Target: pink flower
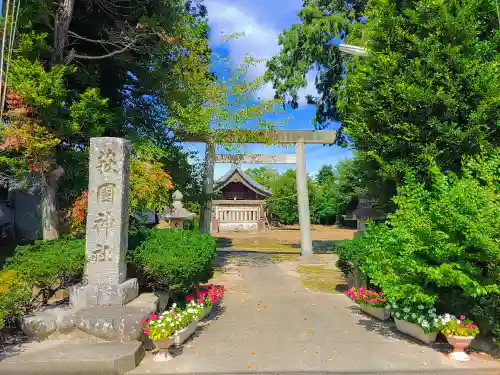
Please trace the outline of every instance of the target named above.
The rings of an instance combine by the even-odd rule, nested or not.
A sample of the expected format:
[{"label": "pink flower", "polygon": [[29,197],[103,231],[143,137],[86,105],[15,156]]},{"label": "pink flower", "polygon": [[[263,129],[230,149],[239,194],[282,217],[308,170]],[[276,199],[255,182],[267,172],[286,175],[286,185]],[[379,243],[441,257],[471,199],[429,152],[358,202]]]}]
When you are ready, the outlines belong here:
[{"label": "pink flower", "polygon": [[171,311],[171,315],[174,315],[172,316],[176,315],[175,311]]},{"label": "pink flower", "polygon": [[463,314],[458,317],[462,320],[465,319],[465,316]]},{"label": "pink flower", "polygon": [[146,322],[147,321],[145,317],[144,319],[141,320],[141,325],[142,323],[143,327]]},{"label": "pink flower", "polygon": [[198,284],[194,284],[193,286],[196,290],[198,288]]},{"label": "pink flower", "polygon": [[147,329],[144,329],[144,333],[145,335],[149,335],[149,328],[145,328]]},{"label": "pink flower", "polygon": [[379,293],[380,296],[384,296],[384,293],[382,292]]},{"label": "pink flower", "polygon": [[188,301],[189,302],[194,300],[195,299],[191,296],[186,296],[186,301]]},{"label": "pink flower", "polygon": [[471,328],[476,329],[477,328],[476,324],[471,324]]},{"label": "pink flower", "polygon": [[155,314],[150,314],[150,320],[157,320],[158,318],[159,317]]},{"label": "pink flower", "polygon": [[460,324],[461,329],[462,328],[464,328],[464,324],[462,321]]}]

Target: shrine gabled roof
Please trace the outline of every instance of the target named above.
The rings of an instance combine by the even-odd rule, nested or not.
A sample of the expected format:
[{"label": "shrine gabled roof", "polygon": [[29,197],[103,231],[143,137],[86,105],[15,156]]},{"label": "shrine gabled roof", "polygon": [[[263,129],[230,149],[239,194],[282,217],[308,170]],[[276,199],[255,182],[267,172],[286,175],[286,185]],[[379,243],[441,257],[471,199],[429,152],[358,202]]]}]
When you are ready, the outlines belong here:
[{"label": "shrine gabled roof", "polygon": [[264,186],[260,184],[254,180],[249,176],[242,171],[240,167],[233,167],[221,178],[215,183],[214,188],[214,192],[219,191],[232,182],[241,182],[250,189],[261,195],[266,196],[271,196],[272,192]]}]

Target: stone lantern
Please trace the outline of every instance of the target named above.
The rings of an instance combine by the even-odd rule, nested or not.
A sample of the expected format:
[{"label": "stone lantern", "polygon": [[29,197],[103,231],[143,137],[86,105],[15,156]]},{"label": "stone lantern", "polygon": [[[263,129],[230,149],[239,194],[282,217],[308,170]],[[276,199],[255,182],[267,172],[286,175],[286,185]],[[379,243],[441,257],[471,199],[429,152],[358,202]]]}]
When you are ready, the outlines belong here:
[{"label": "stone lantern", "polygon": [[190,212],[183,207],[182,200],[183,196],[181,192],[178,190],[173,193],[172,197],[173,201],[172,205],[172,209],[167,209],[161,217],[160,226],[164,226],[165,221],[167,221],[170,228],[183,228],[184,222],[186,220],[192,220],[196,214]]}]

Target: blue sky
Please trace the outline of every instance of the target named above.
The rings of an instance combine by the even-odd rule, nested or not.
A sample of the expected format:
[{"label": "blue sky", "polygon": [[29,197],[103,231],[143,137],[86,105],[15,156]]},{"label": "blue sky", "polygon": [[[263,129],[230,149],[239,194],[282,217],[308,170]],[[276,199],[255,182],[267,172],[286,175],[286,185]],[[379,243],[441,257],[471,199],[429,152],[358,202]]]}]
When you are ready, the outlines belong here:
[{"label": "blue sky", "polygon": [[[229,43],[229,51],[236,60],[242,59],[247,53],[256,58],[270,58],[280,52],[277,39],[280,32],[298,21],[296,15],[302,5],[302,0],[268,0],[264,1],[238,0],[205,0],[209,17],[209,24],[211,28],[210,43],[215,52],[221,52],[222,33],[229,33],[244,32],[245,36]],[[323,164],[334,164],[352,156],[350,151],[336,146],[306,145],[307,168],[310,175],[314,175]],[[315,112],[315,107],[305,103],[305,95],[309,93],[315,93],[314,82],[314,76],[312,72],[308,77],[308,86],[300,92],[302,98],[298,109],[294,110],[288,109],[286,115],[292,118],[281,128],[291,130],[313,130],[312,120]],[[267,147],[263,145],[243,145],[242,149],[252,153],[277,153],[281,154],[294,153],[293,148],[287,148],[280,146]],[[215,175],[216,180],[228,171],[231,165],[227,164],[216,164]],[[184,147],[189,150],[198,151],[203,159],[204,144],[192,143],[186,143]],[[271,98],[274,94],[271,86],[267,85],[256,94],[262,98]],[[263,63],[248,73],[252,76],[259,76],[265,72],[265,67]],[[268,165],[281,171],[295,166],[279,165]],[[259,167],[259,164],[243,165],[243,168]],[[222,149],[218,149],[218,153],[227,153]]]}]

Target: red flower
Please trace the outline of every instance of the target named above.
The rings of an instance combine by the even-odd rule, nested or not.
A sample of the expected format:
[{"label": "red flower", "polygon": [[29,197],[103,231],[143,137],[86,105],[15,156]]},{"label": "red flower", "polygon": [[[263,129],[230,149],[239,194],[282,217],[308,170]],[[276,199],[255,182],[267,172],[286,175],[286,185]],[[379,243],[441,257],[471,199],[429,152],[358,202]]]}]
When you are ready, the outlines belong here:
[{"label": "red flower", "polygon": [[194,297],[190,296],[186,296],[186,301],[188,301],[189,302],[194,300]]},{"label": "red flower", "polygon": [[198,288],[198,284],[194,284],[193,286],[196,290]]},{"label": "red flower", "polygon": [[464,328],[464,324],[462,321],[460,324],[461,329],[462,328]]}]

